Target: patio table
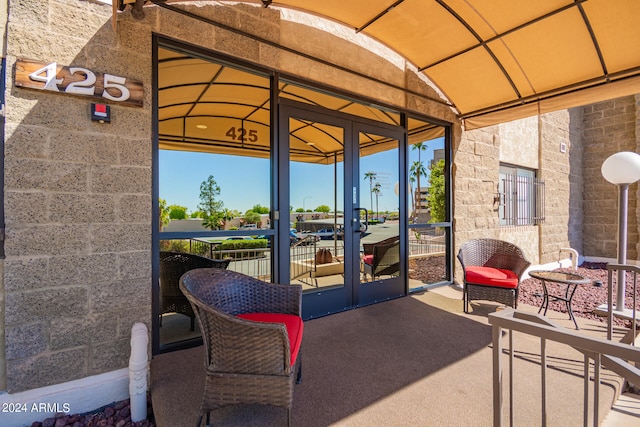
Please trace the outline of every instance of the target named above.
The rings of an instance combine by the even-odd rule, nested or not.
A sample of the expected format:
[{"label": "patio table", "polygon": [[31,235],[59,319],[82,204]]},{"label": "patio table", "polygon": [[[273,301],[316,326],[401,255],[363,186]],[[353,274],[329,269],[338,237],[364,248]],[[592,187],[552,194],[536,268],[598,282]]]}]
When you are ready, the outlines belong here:
[{"label": "patio table", "polygon": [[[530,277],[538,279],[542,282],[543,290],[544,291],[542,304],[538,312],[539,314],[544,307],[544,315],[546,315],[550,299],[557,301],[561,301],[565,302],[570,318],[574,323],[578,331],[579,328],[573,313],[571,303],[578,286],[584,284],[590,283],[590,280],[574,273],[570,273],[550,271],[532,271],[528,273]],[[566,285],[564,295],[554,295],[550,294],[547,286],[547,282],[558,283],[556,284]]]}]

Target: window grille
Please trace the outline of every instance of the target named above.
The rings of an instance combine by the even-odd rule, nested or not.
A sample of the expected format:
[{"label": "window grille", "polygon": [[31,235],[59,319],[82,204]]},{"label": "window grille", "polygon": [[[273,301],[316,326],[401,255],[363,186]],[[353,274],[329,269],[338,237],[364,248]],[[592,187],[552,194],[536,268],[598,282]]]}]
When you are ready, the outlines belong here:
[{"label": "window grille", "polygon": [[513,167],[501,166],[500,171],[500,180],[498,190],[500,198],[499,212],[501,225],[508,226],[536,225],[544,222],[545,202],[545,182],[535,177],[535,171]]}]

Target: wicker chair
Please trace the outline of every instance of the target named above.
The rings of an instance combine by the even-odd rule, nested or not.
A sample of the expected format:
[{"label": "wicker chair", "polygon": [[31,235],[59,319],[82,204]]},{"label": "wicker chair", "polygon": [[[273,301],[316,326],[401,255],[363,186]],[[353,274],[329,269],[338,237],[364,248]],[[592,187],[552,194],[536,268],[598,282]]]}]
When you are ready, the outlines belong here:
[{"label": "wicker chair", "polygon": [[517,309],[518,295],[518,289],[522,275],[530,264],[525,258],[521,249],[515,245],[504,241],[493,239],[476,239],[465,242],[461,247],[457,256],[462,266],[464,274],[464,288],[463,292],[464,312],[468,313],[470,300],[482,300],[495,301]]},{"label": "wicker chair", "polygon": [[196,255],[186,253],[170,252],[160,252],[160,296],[161,304],[160,325],[162,325],[162,314],[173,312],[188,315],[191,319],[190,329],[194,330],[195,315],[190,304],[187,299],[179,288],[179,279],[187,271],[197,268],[215,268],[226,269],[231,260],[214,260]]},{"label": "wicker chair", "polygon": [[301,315],[302,286],[271,284],[233,271],[212,269],[191,270],[181,278],[180,287],[192,305],[203,333],[205,356],[206,379],[198,426],[206,412],[208,426],[211,411],[226,406],[240,404],[263,404],[287,408],[287,423],[291,424],[294,381],[300,382],[301,370],[301,357],[299,353],[303,330]]},{"label": "wicker chair", "polygon": [[375,243],[369,243],[363,244],[364,253],[363,260],[363,272],[365,276],[370,275],[374,281],[377,276],[386,275],[392,275],[398,272],[400,263],[399,240],[398,235]]}]

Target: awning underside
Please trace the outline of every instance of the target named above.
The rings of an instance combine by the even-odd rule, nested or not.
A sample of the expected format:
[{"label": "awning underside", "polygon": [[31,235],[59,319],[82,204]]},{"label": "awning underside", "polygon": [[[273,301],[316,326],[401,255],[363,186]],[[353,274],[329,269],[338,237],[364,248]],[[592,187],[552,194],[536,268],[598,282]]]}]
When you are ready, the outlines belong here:
[{"label": "awning underside", "polygon": [[[493,124],[544,112],[586,104],[640,92],[640,0],[380,0],[325,0],[321,1],[293,0],[269,1],[248,1],[266,6],[291,8],[337,21],[385,44],[404,56],[431,80],[446,96],[469,128]],[[175,1],[154,1],[146,3],[179,3]]]}]

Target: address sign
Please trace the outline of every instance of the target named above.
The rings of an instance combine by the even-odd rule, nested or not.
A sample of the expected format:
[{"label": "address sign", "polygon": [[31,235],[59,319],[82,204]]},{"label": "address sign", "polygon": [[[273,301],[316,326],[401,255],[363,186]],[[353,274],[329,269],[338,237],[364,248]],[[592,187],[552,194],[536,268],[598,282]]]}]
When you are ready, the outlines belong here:
[{"label": "address sign", "polygon": [[116,102],[123,104],[142,107],[143,103],[143,83],[139,81],[106,73],[97,72],[81,67],[75,67],[60,66],[56,62],[48,63],[30,60],[21,59],[16,62],[15,71],[15,86],[26,88],[83,96]]}]

